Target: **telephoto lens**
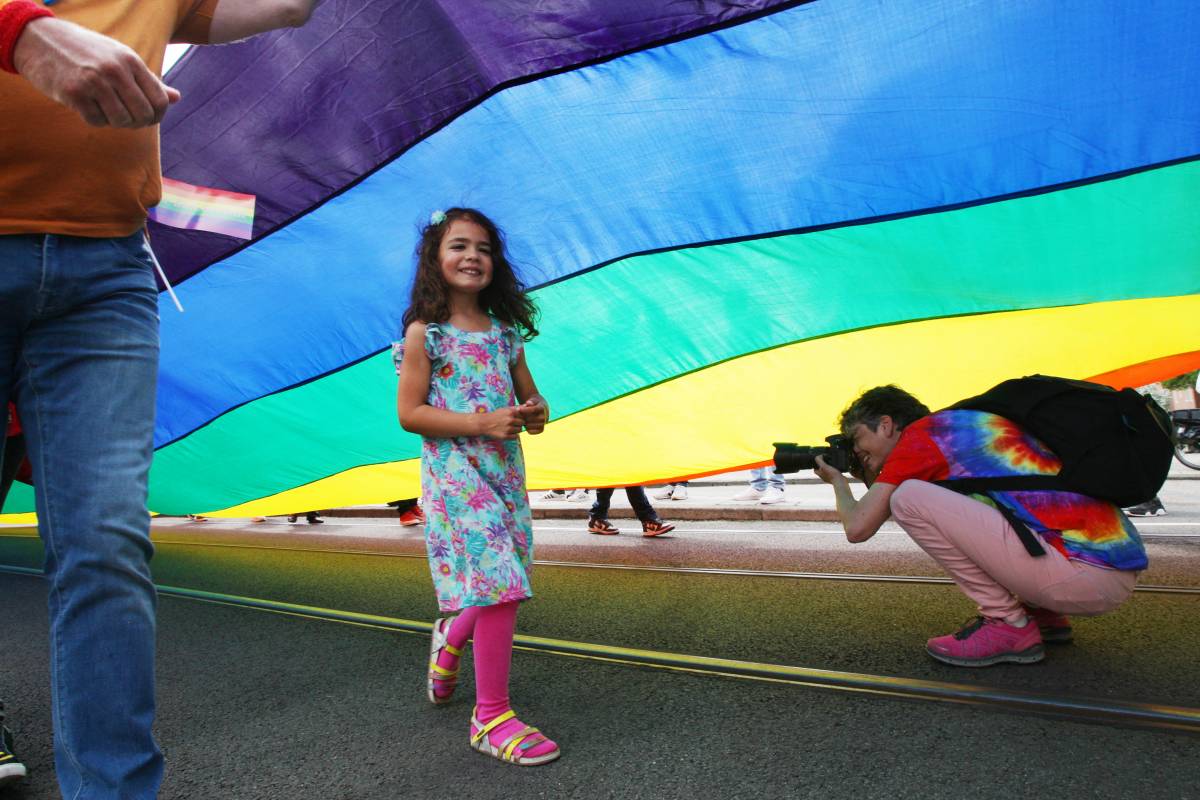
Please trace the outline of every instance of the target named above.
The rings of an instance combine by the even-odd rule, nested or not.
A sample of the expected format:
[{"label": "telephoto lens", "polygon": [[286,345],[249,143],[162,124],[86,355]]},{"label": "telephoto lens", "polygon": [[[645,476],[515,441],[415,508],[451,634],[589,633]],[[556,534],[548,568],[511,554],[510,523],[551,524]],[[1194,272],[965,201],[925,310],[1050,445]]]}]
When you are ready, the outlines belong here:
[{"label": "telephoto lens", "polygon": [[840,434],[834,434],[826,438],[827,446],[807,446],[789,442],[777,442],[772,444],[775,448],[774,460],[776,473],[791,473],[816,468],[816,456],[821,456],[828,465],[844,473],[856,471],[858,465],[850,439]]}]

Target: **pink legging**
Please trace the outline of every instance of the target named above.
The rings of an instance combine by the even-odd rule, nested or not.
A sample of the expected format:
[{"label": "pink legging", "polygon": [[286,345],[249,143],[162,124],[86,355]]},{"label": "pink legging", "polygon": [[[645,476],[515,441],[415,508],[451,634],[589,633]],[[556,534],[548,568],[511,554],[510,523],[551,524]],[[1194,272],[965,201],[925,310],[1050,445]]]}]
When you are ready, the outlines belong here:
[{"label": "pink legging", "polygon": [[[476,716],[480,723],[486,724],[510,708],[509,687],[512,651],[518,602],[509,602],[491,606],[466,608],[455,618],[447,634],[448,643],[461,650],[469,639],[473,639],[476,682]],[[496,726],[487,736],[492,745],[498,746],[525,727],[525,723],[514,717]],[[526,757],[537,757],[555,750],[557,745],[551,740],[532,737],[521,748]],[[453,665],[439,661],[446,668]],[[443,659],[449,654],[443,651]]]},{"label": "pink legging", "polygon": [[479,720],[486,722],[505,711],[510,707],[509,688],[512,647],[518,607],[517,601],[491,606],[466,608],[455,618],[447,635],[447,641],[461,650],[469,639],[473,639],[476,683],[476,703]]},{"label": "pink legging", "polygon": [[1045,556],[1033,557],[1027,552],[1016,533],[999,511],[977,500],[924,481],[908,480],[895,490],[889,502],[893,517],[918,545],[945,569],[964,593],[977,604],[982,616],[1018,623],[1024,615],[1021,602],[1066,614],[1093,616],[1113,610],[1130,597],[1136,580],[1136,572],[1107,569],[1069,559],[1047,544]]}]

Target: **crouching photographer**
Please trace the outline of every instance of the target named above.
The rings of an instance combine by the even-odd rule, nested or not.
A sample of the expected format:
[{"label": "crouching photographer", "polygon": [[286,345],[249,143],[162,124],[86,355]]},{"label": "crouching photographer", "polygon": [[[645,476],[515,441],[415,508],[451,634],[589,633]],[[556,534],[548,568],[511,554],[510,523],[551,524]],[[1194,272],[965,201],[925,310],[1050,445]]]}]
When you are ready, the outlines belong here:
[{"label": "crouching photographer", "polygon": [[[830,437],[829,456],[813,455],[816,474],[835,489],[837,510],[850,543],[868,541],[891,516],[919,546],[942,566],[964,594],[976,604],[980,615],[957,632],[927,640],[927,653],[937,660],[957,666],[979,667],[1004,662],[1035,663],[1044,657],[1043,642],[1068,642],[1073,634],[1067,614],[1090,616],[1112,611],[1130,597],[1138,572],[1147,566],[1146,553],[1136,530],[1114,503],[1066,490],[1019,490],[1057,479],[1063,462],[1043,442],[1009,419],[985,411],[954,408],[933,413],[909,393],[889,384],[866,391],[843,411],[840,421],[842,439]],[[868,491],[857,501],[841,468],[854,473],[868,485]],[[976,490],[965,479],[998,484],[1014,490]],[[784,446],[779,454],[786,461],[790,451]]]}]

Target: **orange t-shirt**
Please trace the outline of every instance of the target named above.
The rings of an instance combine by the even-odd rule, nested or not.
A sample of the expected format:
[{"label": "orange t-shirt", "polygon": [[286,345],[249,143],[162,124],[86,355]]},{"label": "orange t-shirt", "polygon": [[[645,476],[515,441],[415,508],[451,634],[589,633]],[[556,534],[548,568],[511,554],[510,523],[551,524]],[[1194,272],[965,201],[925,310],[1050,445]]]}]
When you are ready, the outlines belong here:
[{"label": "orange t-shirt", "polygon": [[[87,125],[78,114],[42,95],[18,75],[0,71],[0,234],[60,234],[91,237],[126,237],[144,225],[147,209],[157,204],[161,196],[158,126],[135,129],[98,128]],[[206,43],[216,0],[78,0],[54,4],[55,15],[116,39],[133,48],[154,73],[160,75],[168,42]]]}]

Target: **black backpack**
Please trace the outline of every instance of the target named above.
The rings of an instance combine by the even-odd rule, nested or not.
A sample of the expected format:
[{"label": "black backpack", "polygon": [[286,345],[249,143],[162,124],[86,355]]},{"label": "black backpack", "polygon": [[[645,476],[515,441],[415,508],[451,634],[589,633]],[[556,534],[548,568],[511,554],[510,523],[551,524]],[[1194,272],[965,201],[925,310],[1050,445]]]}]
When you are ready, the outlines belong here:
[{"label": "black backpack", "polygon": [[[954,479],[938,483],[962,493],[986,493],[992,491],[1057,490],[1079,493],[1126,507],[1145,502],[1155,497],[1166,479],[1174,451],[1174,427],[1168,414],[1151,398],[1128,388],[1118,391],[1102,384],[1038,375],[1005,381],[980,395],[956,403],[948,408],[989,412],[1008,419],[1041,440],[1063,463],[1058,475]],[[1037,539],[1009,513],[1004,513],[1032,555],[1045,554]]]}]

